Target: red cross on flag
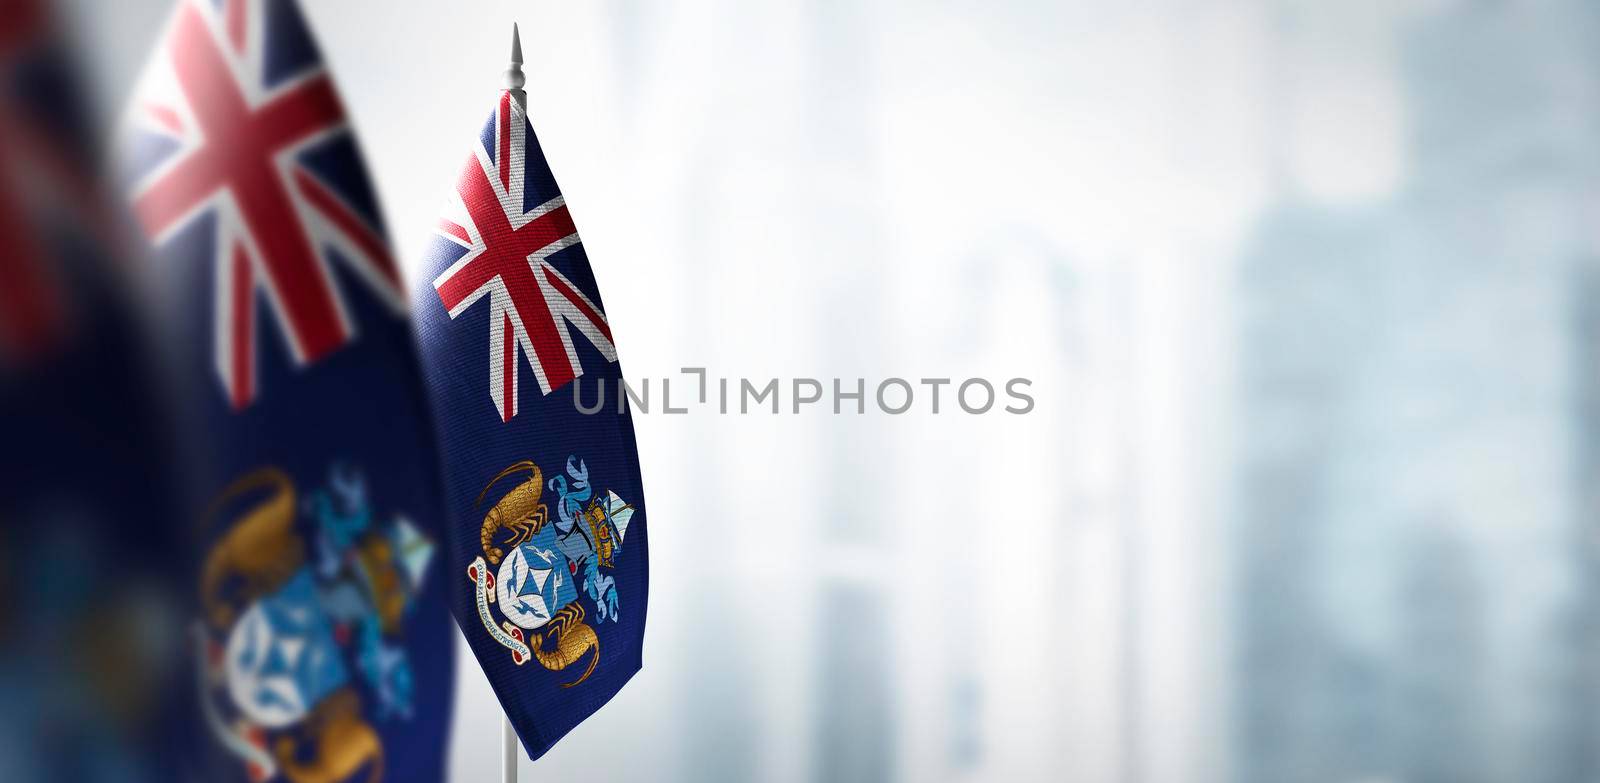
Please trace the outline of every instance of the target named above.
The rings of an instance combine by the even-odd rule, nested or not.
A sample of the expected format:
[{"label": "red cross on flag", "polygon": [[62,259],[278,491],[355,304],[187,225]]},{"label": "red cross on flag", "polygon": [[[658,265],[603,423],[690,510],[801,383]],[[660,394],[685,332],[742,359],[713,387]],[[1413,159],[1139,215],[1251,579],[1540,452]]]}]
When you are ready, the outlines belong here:
[{"label": "red cross on flag", "polygon": [[[449,201],[451,212],[440,222],[440,235],[467,251],[433,280],[433,286],[453,320],[486,296],[489,300],[490,394],[503,421],[509,422],[517,413],[520,367],[517,357],[520,350],[536,378],[541,392],[546,395],[575,379],[583,370],[572,335],[573,329],[608,361],[616,361],[616,350],[604,312],[550,262],[550,256],[581,243],[563,196],[550,183],[531,182],[526,160],[528,124],[522,109],[507,92],[502,94],[494,119],[494,154],[476,144]],[[537,180],[546,170],[541,163],[532,175]]]},{"label": "red cross on flag", "polygon": [[273,13],[275,4],[261,0],[183,0],[158,51],[130,118],[140,142],[134,145],[132,207],[158,252],[202,221],[209,225],[214,368],[234,409],[246,408],[257,395],[258,303],[264,301],[295,362],[309,366],[348,343],[357,331],[333,268],[344,267],[398,310],[402,301],[399,277],[375,215],[362,213],[364,176],[331,165],[315,170],[306,161],[349,142],[344,111],[320,58],[293,56],[307,47],[298,19]]}]

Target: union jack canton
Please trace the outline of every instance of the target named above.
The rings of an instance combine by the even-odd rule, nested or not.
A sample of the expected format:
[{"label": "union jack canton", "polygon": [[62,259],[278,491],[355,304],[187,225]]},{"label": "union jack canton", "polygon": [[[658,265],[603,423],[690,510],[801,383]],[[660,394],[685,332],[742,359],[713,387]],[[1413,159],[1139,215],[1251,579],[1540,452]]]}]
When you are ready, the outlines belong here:
[{"label": "union jack canton", "polygon": [[440,235],[466,252],[434,279],[433,285],[452,320],[488,296],[490,338],[489,393],[503,422],[517,415],[520,367],[517,357],[519,348],[533,371],[542,394],[549,395],[584,372],[568,326],[576,330],[609,362],[616,362],[616,349],[603,310],[551,262],[551,257],[581,243],[565,201],[543,160],[526,161],[528,124],[509,92],[502,94],[497,107],[447,203],[447,211],[439,226]]},{"label": "union jack canton", "polygon": [[[215,371],[229,403],[239,410],[257,399],[260,344],[255,307],[264,300],[296,366],[310,365],[347,345],[356,331],[344,286],[334,269],[345,269],[396,313],[404,311],[402,287],[340,101],[300,14],[288,0],[183,0],[133,105],[128,163],[135,215],[164,262],[212,265],[212,351]],[[199,251],[200,259],[167,257],[195,249],[176,239],[203,222],[213,227]]]}]

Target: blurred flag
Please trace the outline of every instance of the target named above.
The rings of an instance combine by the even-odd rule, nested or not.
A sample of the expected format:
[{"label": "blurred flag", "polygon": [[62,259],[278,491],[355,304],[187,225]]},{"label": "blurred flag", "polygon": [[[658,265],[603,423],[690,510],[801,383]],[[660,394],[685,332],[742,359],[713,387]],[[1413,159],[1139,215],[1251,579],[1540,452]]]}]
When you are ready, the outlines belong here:
[{"label": "blurred flag", "polygon": [[146,272],[189,435],[186,480],[196,496],[202,537],[192,641],[199,656],[202,716],[212,740],[201,774],[208,779],[312,781],[442,779],[451,701],[452,646],[438,546],[441,520],[435,454],[401,288],[375,199],[341,103],[302,15],[293,0],[181,0],[129,108],[123,147],[124,178],[133,212],[153,248]]},{"label": "blurred flag", "polygon": [[0,596],[0,780],[169,781],[169,748],[183,736],[182,690],[173,678],[183,647],[164,631],[177,615],[177,584],[168,576],[181,551],[164,421],[125,283],[109,198],[90,134],[75,66],[43,0],[0,0],[0,382]]},{"label": "blurred flag", "polygon": [[93,225],[100,222],[78,213],[99,201],[94,191],[94,160],[87,142],[78,94],[65,82],[71,76],[43,0],[0,0],[0,79],[0,218],[0,241],[6,249],[0,256],[0,362],[13,369],[57,346],[66,324],[63,270],[59,268],[59,248],[46,248],[50,228],[69,223]]},{"label": "blurred flag", "polygon": [[[449,524],[453,612],[529,755],[536,758],[613,696],[640,666],[647,592],[645,509],[633,426],[616,393],[622,370],[595,280],[570,214],[518,97],[506,90],[472,145],[413,292],[414,316],[443,456]],[[614,396],[600,411],[587,416],[574,404],[579,376],[587,403],[603,388]],[[492,732],[497,716],[484,714],[471,721]]]}]

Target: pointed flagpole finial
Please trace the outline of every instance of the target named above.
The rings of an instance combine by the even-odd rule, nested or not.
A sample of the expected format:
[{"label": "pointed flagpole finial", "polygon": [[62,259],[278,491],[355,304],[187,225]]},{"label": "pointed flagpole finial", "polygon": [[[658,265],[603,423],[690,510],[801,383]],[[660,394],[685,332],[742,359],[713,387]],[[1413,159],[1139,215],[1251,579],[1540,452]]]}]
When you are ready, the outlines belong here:
[{"label": "pointed flagpole finial", "polygon": [[526,81],[522,70],[523,58],[518,26],[514,22],[510,64],[504,75],[505,87],[523,110],[527,108],[526,92],[522,89]]}]

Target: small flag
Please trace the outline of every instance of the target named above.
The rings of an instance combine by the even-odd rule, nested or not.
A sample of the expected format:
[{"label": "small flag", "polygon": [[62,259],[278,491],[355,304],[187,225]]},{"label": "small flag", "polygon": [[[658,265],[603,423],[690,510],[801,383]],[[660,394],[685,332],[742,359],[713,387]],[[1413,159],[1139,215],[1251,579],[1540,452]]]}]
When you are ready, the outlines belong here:
[{"label": "small flag", "polygon": [[0,0],[0,596],[0,738],[0,780],[169,781],[178,768],[164,749],[187,738],[179,660],[183,649],[158,631],[175,610],[179,585],[169,576],[182,544],[161,406],[124,280],[112,208],[71,54],[46,0]]},{"label": "small flag", "polygon": [[190,437],[187,479],[196,493],[202,553],[195,582],[199,615],[191,628],[202,714],[215,756],[205,779],[276,780],[442,780],[453,678],[435,451],[399,279],[375,198],[341,103],[306,22],[293,0],[181,0],[130,108],[123,154],[129,204],[152,249],[146,270]]},{"label": "small flag", "polygon": [[[536,758],[617,693],[640,666],[647,593],[645,507],[633,426],[617,388],[622,374],[614,339],[583,244],[523,105],[520,46],[515,38],[509,82],[468,153],[413,290],[413,313],[442,453],[449,524],[453,612],[529,755]],[[588,415],[575,403],[580,384],[587,402],[609,388],[611,403]],[[492,727],[496,716],[482,716],[481,724]]]}]

